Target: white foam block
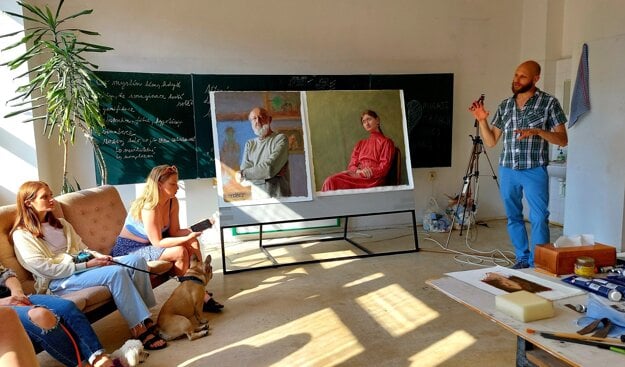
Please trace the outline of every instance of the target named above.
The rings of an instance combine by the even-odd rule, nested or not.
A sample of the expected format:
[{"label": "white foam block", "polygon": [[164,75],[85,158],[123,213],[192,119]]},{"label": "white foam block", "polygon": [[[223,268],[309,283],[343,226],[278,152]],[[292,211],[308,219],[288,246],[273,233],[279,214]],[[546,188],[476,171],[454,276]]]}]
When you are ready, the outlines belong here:
[{"label": "white foam block", "polygon": [[497,296],[495,297],[496,305],[496,309],[522,322],[528,322],[541,319],[549,318],[554,316],[554,310],[553,303],[550,301],[533,293],[523,290],[519,291]]}]

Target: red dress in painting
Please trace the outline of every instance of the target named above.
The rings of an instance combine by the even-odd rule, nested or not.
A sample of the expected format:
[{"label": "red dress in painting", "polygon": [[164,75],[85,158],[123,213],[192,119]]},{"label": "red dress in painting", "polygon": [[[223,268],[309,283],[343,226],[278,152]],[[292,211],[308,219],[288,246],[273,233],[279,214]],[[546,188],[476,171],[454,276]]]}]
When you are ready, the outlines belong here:
[{"label": "red dress in painting", "polygon": [[[322,191],[328,191],[344,189],[350,189],[369,188],[384,185],[388,173],[391,166],[395,149],[393,141],[379,132],[372,132],[369,137],[358,142],[354,148],[347,170],[330,176],[324,182]],[[372,172],[372,176],[368,178],[361,174],[356,173],[356,169],[361,169],[369,167]]]}]

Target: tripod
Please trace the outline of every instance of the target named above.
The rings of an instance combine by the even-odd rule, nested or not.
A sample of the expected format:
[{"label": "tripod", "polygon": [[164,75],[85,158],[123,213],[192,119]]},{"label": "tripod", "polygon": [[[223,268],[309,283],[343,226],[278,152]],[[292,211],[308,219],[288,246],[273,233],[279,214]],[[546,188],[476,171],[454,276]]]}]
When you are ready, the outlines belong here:
[{"label": "tripod", "polygon": [[[475,136],[469,135],[473,143],[468,165],[463,178],[461,189],[457,197],[456,209],[452,218],[450,229],[445,247],[447,249],[456,218],[460,219],[459,220],[460,231],[459,235],[462,236],[465,222],[469,217],[468,223],[470,226],[471,219],[475,220],[475,213],[477,208],[479,192],[479,179],[480,175],[479,166],[479,159],[481,152],[485,155],[491,171],[491,175],[499,190],[499,183],[494,171],[492,164],[484,146],[480,133],[478,122],[476,118],[474,125],[476,129]],[[459,215],[462,207],[462,216]]]}]

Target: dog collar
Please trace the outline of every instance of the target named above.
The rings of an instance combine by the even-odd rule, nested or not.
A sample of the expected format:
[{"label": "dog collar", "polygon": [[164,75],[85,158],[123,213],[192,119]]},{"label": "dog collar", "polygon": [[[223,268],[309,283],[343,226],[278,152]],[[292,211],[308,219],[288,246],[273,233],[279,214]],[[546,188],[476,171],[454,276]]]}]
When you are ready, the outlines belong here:
[{"label": "dog collar", "polygon": [[203,285],[204,284],[202,280],[200,278],[193,276],[179,276],[178,279],[179,282],[189,281],[189,280]]}]

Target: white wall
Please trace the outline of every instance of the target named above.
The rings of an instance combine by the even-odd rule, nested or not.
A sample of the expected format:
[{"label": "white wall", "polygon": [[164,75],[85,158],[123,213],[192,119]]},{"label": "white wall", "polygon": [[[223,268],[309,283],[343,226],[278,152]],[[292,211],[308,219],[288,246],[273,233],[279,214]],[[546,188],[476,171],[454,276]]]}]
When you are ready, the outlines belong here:
[{"label": "white wall", "polygon": [[567,190],[565,202],[564,234],[593,233],[597,241],[616,246],[622,250],[625,230],[624,215],[625,196],[623,189],[625,185],[625,166],[621,163],[625,155],[625,132],[623,128],[625,120],[625,78],[622,72],[622,67],[625,63],[625,13],[624,2],[617,0],[606,0],[589,2],[581,0],[569,0],[565,9],[564,51],[572,55],[571,78],[574,82],[583,43],[589,43],[589,56],[591,111],[583,116],[569,132],[567,175]]}]

